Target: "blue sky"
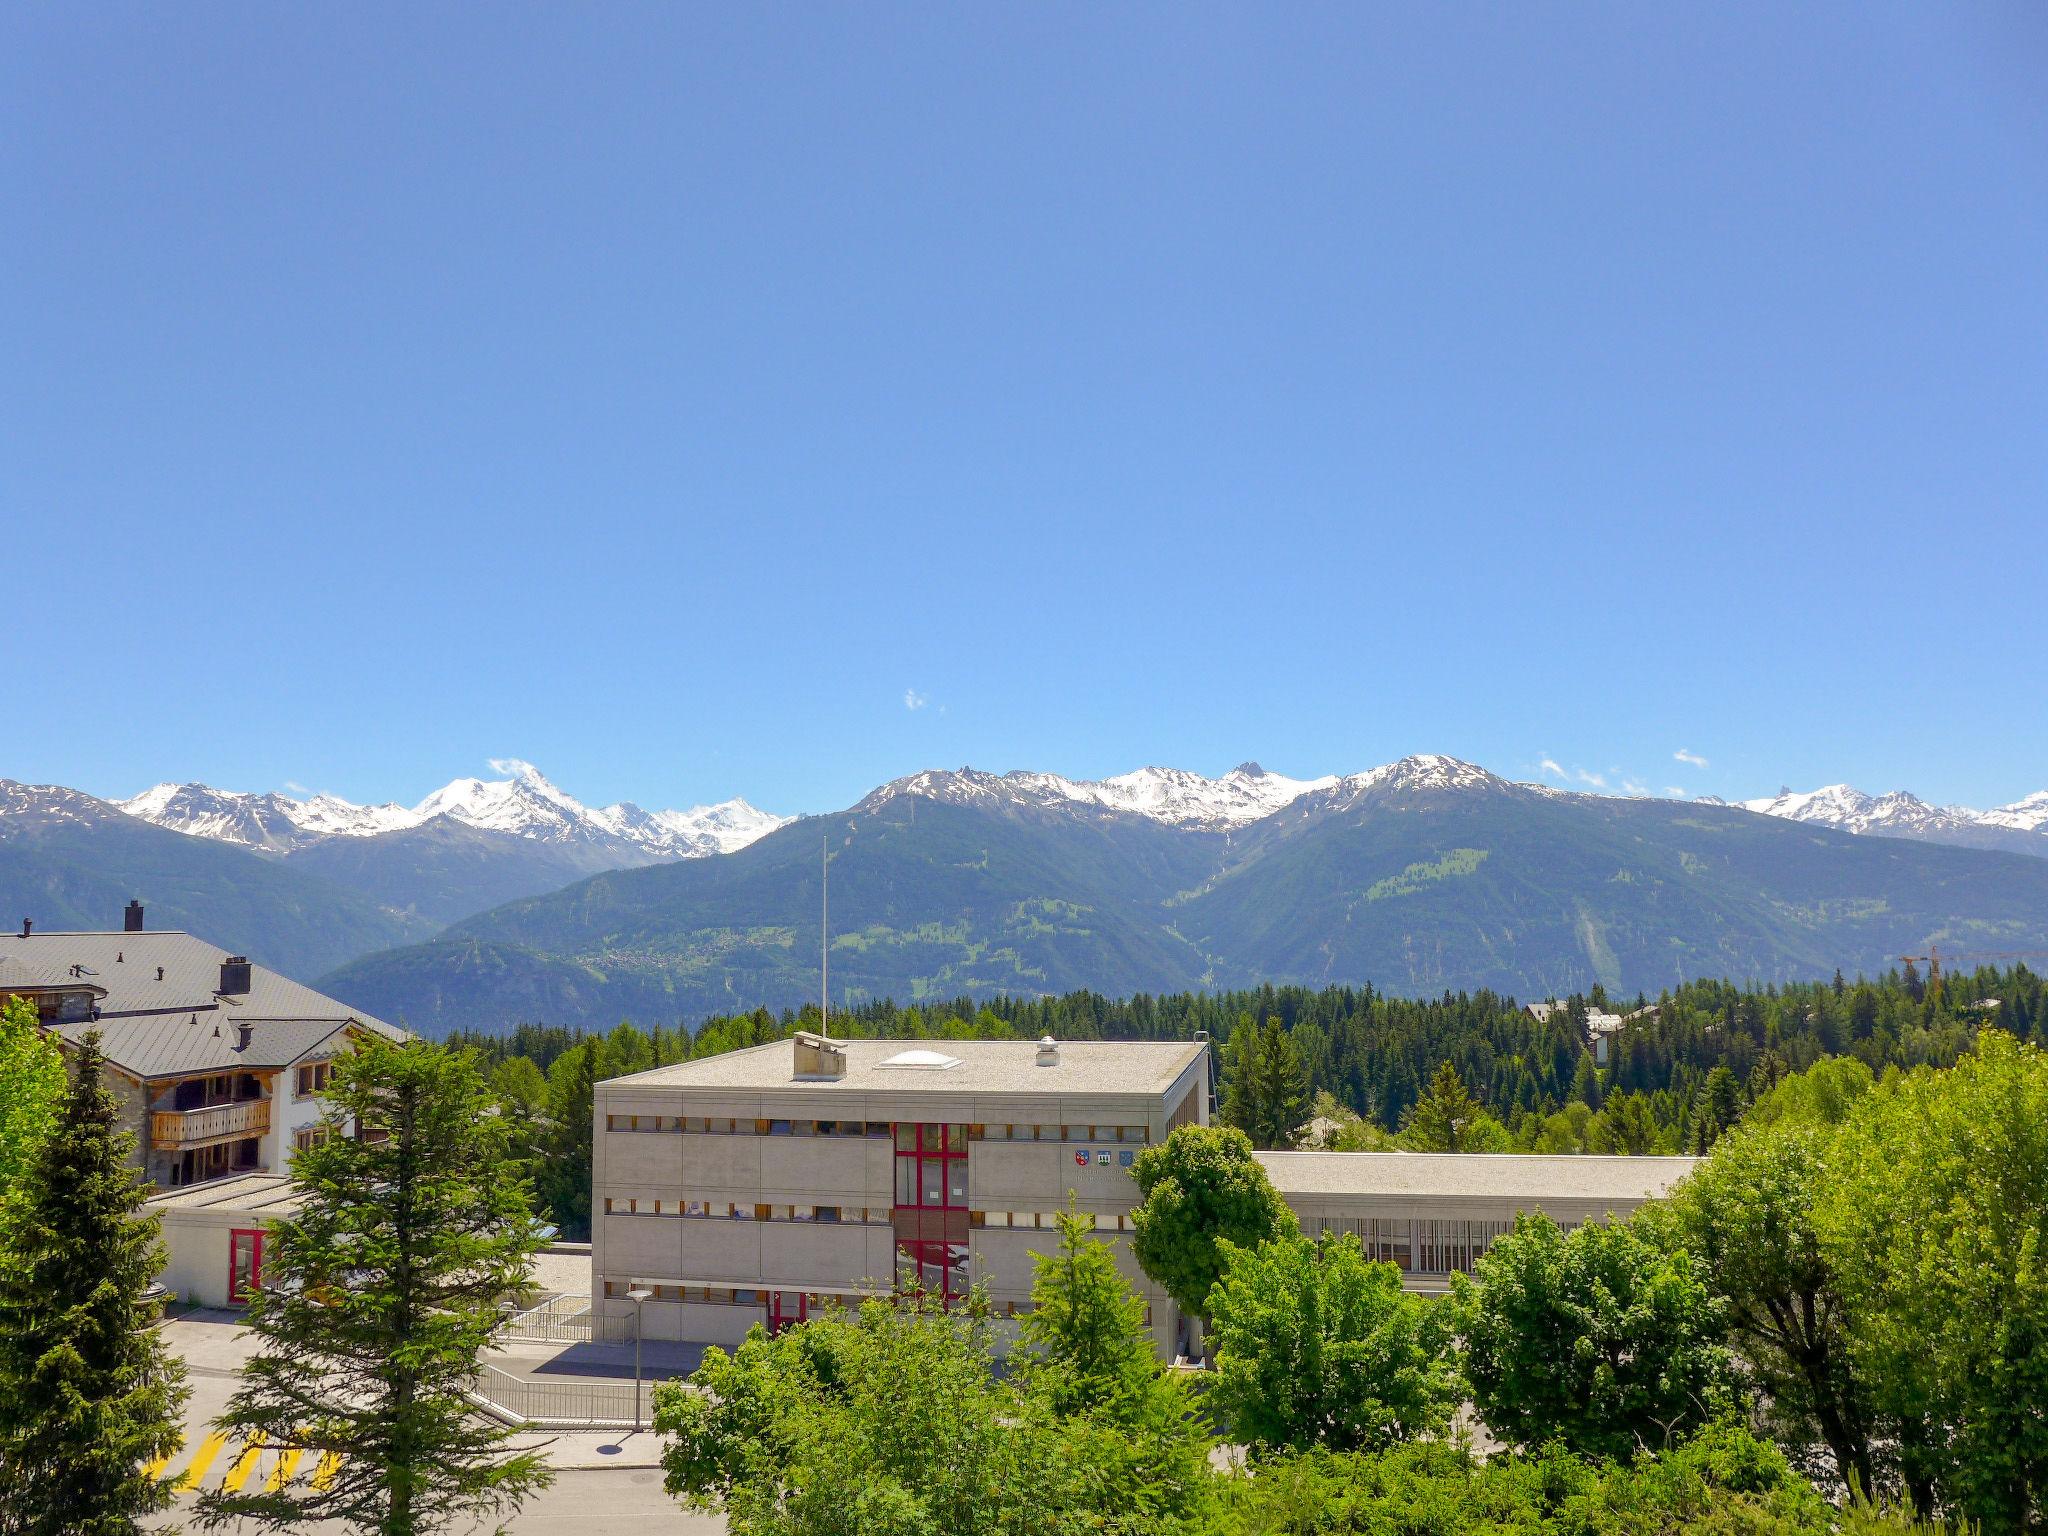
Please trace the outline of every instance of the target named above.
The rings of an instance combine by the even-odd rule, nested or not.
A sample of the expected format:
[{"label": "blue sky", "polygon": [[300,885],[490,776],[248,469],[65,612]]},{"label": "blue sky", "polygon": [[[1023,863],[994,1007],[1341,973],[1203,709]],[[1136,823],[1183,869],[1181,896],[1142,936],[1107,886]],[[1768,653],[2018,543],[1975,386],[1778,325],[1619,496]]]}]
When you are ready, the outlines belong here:
[{"label": "blue sky", "polygon": [[1158,761],[1216,773],[1245,758],[1304,775],[1443,750],[1519,777],[1560,771],[1728,797],[1841,780],[1983,806],[2048,784],[2048,11],[2037,6],[1110,7],[270,6],[12,7],[2,21],[0,504],[9,592],[1,774],[126,794],[163,777],[408,800],[497,756],[530,758],[582,799],[826,809],[920,766],[1042,767],[1089,777]]}]

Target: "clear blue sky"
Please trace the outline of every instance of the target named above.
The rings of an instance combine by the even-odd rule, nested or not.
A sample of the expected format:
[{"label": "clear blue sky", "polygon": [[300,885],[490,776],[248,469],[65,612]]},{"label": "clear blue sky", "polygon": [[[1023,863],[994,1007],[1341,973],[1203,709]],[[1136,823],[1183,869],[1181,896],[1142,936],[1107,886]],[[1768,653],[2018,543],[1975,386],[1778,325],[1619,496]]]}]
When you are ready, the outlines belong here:
[{"label": "clear blue sky", "polygon": [[0,498],[7,596],[0,774],[126,794],[162,777],[409,799],[498,755],[528,757],[582,799],[826,809],[920,766],[1039,767],[1090,777],[1156,761],[1216,772],[1248,757],[1303,775],[1440,750],[1532,778],[1541,766],[1731,796],[1842,780],[1983,805],[2048,786],[2048,9],[2039,5],[1220,7],[1182,4],[999,7],[14,5],[1,21]]}]

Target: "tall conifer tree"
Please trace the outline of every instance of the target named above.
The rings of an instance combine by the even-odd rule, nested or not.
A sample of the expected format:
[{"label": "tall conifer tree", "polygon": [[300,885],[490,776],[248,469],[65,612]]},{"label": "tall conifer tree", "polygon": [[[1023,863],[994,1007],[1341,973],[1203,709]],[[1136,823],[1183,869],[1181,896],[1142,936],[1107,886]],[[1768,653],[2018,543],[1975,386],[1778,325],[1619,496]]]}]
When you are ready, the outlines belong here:
[{"label": "tall conifer tree", "polygon": [[541,1456],[505,1449],[512,1431],[478,1417],[465,1393],[500,1322],[500,1300],[523,1287],[538,1240],[528,1191],[510,1151],[510,1128],[468,1052],[370,1038],[338,1063],[328,1096],[339,1136],[297,1154],[293,1171],[305,1194],[300,1212],[273,1227],[264,1281],[248,1317],[260,1344],[219,1424],[259,1443],[334,1460],[329,1475],[239,1493],[211,1490],[200,1505],[209,1527],[249,1519],[271,1529],[331,1518],[379,1536],[418,1536],[513,1507],[550,1478]]},{"label": "tall conifer tree", "polygon": [[82,1043],[62,1112],[28,1168],[14,1217],[14,1261],[0,1269],[0,1536],[132,1536],[144,1516],[167,1507],[171,1492],[141,1470],[148,1462],[174,1454],[179,1444],[179,1412],[186,1395],[182,1364],[164,1348],[146,1292],[164,1262],[158,1220],[139,1214],[148,1189],[129,1160],[133,1138],[117,1129],[117,1103],[103,1081],[104,1060],[95,1033]]}]

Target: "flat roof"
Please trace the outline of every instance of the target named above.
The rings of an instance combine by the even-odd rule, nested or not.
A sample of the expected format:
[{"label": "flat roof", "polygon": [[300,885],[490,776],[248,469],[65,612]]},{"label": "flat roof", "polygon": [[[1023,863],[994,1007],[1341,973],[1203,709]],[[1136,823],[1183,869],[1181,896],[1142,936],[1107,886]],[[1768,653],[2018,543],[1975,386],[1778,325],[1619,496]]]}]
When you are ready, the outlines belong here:
[{"label": "flat roof", "polygon": [[299,1211],[304,1197],[289,1177],[269,1174],[247,1174],[180,1187],[155,1195],[145,1202],[145,1212],[210,1211],[225,1214],[246,1214],[258,1217],[287,1217]]},{"label": "flat roof", "polygon": [[[987,1041],[856,1039],[837,1041],[847,1058],[844,1076],[831,1078],[796,1075],[794,1041],[788,1039],[607,1080],[607,1087],[711,1089],[753,1091],[993,1093],[1165,1093],[1207,1049],[1202,1042],[1061,1040],[1058,1065],[1039,1067],[1037,1040]],[[922,1051],[947,1060],[951,1065],[886,1064],[895,1058]]]},{"label": "flat roof", "polygon": [[1255,1154],[1282,1196],[1426,1197],[1459,1196],[1537,1202],[1547,1199],[1643,1201],[1662,1197],[1698,1163],[1695,1157],[1382,1152],[1278,1151]]}]

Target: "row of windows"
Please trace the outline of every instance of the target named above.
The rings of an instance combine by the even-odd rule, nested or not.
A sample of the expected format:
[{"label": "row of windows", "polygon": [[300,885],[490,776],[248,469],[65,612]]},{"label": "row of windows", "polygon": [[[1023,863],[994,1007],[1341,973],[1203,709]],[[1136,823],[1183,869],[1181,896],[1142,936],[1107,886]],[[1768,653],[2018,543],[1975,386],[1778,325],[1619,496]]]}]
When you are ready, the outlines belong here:
[{"label": "row of windows", "polygon": [[[834,1205],[749,1204],[635,1197],[605,1197],[604,1214],[756,1221],[889,1225],[892,1213],[886,1208],[868,1208]],[[1054,1230],[1057,1224],[1055,1212],[973,1211],[968,1218],[971,1227],[1004,1230]],[[1091,1218],[1096,1232],[1123,1232],[1133,1230],[1128,1214],[1094,1213]]]},{"label": "row of windows", "polygon": [[[647,1284],[644,1288],[654,1292],[650,1300],[714,1305],[765,1306],[770,1293],[763,1289],[738,1286],[659,1284]],[[813,1314],[833,1304],[852,1310],[871,1297],[860,1293],[818,1293],[808,1293],[806,1300]],[[1006,1301],[992,1304],[1000,1315],[1015,1317],[1034,1310],[1030,1302]],[[608,1299],[625,1299],[633,1282],[607,1279],[602,1292]],[[1143,1320],[1148,1326],[1151,1321],[1151,1309],[1147,1306]]]},{"label": "row of windows", "polygon": [[[607,1114],[607,1131],[682,1134],[895,1138],[899,1150],[914,1151],[917,1124],[850,1120],[799,1120],[635,1114]],[[949,1150],[962,1150],[969,1141],[1122,1144],[1146,1144],[1149,1132],[1144,1126],[1067,1123],[1038,1125],[1001,1124],[945,1126]]]},{"label": "row of windows", "polygon": [[1367,1260],[1397,1264],[1402,1270],[1428,1274],[1470,1272],[1477,1259],[1485,1254],[1495,1240],[1512,1230],[1512,1222],[1446,1219],[1370,1218],[1323,1218],[1319,1224],[1320,1233],[1346,1233],[1359,1237]]},{"label": "row of windows", "polygon": [[715,1219],[888,1225],[891,1217],[888,1209],[834,1205],[746,1204],[634,1197],[605,1197],[604,1212],[609,1215],[643,1215]]}]

